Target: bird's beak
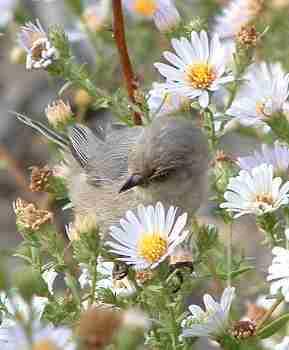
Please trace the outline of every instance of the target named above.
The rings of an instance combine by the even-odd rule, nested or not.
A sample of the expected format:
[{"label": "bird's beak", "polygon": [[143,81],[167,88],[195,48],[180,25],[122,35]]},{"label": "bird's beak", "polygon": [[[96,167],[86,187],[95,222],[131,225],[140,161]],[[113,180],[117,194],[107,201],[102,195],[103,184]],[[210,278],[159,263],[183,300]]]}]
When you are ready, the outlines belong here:
[{"label": "bird's beak", "polygon": [[136,186],[140,185],[144,183],[144,179],[143,176],[136,174],[132,175],[131,175],[123,185],[119,191],[119,193],[125,192],[126,191]]}]

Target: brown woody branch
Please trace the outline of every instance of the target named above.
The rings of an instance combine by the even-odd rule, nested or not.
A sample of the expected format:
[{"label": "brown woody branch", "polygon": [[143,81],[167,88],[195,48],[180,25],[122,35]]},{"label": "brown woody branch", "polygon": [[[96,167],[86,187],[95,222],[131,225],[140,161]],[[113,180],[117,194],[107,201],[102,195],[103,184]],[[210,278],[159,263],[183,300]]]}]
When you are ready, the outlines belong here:
[{"label": "brown woody branch", "polygon": [[[132,103],[136,104],[135,93],[137,89],[135,80],[135,76],[133,70],[132,65],[130,60],[126,43],[124,21],[121,0],[112,0],[113,13],[114,21],[114,35],[120,58],[123,73],[127,89],[128,95]],[[136,125],[141,125],[142,123],[141,117],[139,113],[135,112],[133,116],[135,126]]]}]

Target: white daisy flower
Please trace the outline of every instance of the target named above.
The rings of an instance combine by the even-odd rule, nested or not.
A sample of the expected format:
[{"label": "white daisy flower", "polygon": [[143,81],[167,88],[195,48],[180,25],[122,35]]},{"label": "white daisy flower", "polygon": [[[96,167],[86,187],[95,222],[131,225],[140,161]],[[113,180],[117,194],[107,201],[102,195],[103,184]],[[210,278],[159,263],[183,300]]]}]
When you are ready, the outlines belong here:
[{"label": "white daisy flower", "polygon": [[204,295],[203,299],[206,310],[204,311],[197,305],[190,305],[189,308],[191,315],[185,319],[182,323],[183,330],[181,335],[184,337],[206,337],[217,338],[225,333],[229,325],[229,315],[232,302],[235,295],[235,287],[227,287],[224,291],[221,297],[220,303],[216,302],[210,295],[206,294]]},{"label": "white daisy flower", "polygon": [[263,7],[263,0],[232,0],[223,10],[221,14],[216,17],[216,22],[214,30],[217,34],[218,33],[221,39],[233,39],[239,32],[244,25],[246,25],[259,15]]},{"label": "white daisy flower", "polygon": [[176,54],[169,52],[164,52],[164,56],[171,65],[156,62],[155,66],[159,71],[168,81],[163,85],[171,94],[175,94],[192,99],[198,98],[200,105],[205,109],[209,103],[209,93],[216,91],[224,84],[230,82],[234,79],[232,75],[224,75],[225,71],[225,50],[221,45],[217,33],[209,41],[206,31],[201,31],[201,33],[191,32],[191,43],[187,38],[173,39],[171,42]]},{"label": "white daisy flower", "polygon": [[289,93],[288,85],[289,83],[289,74],[285,74],[279,64],[268,64],[264,63],[258,64],[252,64],[244,78],[246,81],[242,86],[231,107],[227,110],[226,114],[236,117],[244,126],[262,126],[266,125],[265,120],[277,112],[284,112],[284,108],[286,108],[286,103]]},{"label": "white daisy flower", "polygon": [[180,110],[189,104],[189,99],[185,97],[170,93],[164,84],[160,83],[153,83],[153,88],[149,91],[149,95],[148,104],[151,115],[155,116],[159,116],[166,115],[176,112]]},{"label": "white daisy flower", "polygon": [[162,203],[158,202],[155,207],[151,206],[146,207],[139,205],[137,209],[137,216],[131,211],[127,211],[125,219],[120,219],[120,227],[112,226],[110,231],[110,235],[113,240],[106,243],[110,248],[110,252],[120,256],[118,260],[122,261],[129,265],[133,265],[136,270],[142,270],[148,268],[155,268],[170,255],[179,244],[183,242],[190,231],[184,231],[187,220],[187,213],[183,214],[176,219],[177,208],[170,207],[166,214]]},{"label": "white daisy flower", "polygon": [[58,349],[65,350],[76,350],[76,344],[72,340],[73,334],[71,330],[67,328],[63,327],[43,326],[39,323],[34,323],[32,328],[31,341],[28,337],[24,330],[22,325],[16,325],[13,327],[8,328],[0,333],[0,342],[7,343],[5,350],[26,349],[49,349],[54,350]]},{"label": "white daisy flower", "polygon": [[180,21],[180,16],[178,11],[174,4],[174,0],[124,0],[123,2],[125,7],[128,9],[130,13],[135,15],[141,18],[153,19],[157,27],[161,32],[165,32],[170,31],[176,27],[177,27]]},{"label": "white daisy flower", "polygon": [[288,204],[289,200],[288,201],[289,181],[282,185],[282,179],[279,177],[273,177],[273,165],[263,164],[254,168],[253,168],[251,172],[245,170],[241,170],[238,176],[230,179],[229,184],[224,196],[227,202],[221,204],[220,207],[236,213],[234,217],[236,218],[246,214],[254,214],[258,216],[266,213],[275,211],[283,205]]},{"label": "white daisy flower", "polygon": [[52,46],[46,33],[38,20],[36,20],[36,24],[29,22],[22,26],[19,35],[19,42],[21,46],[25,49],[27,53],[26,60],[26,67],[28,70],[35,69],[45,69],[55,61],[58,57],[58,53],[56,49]]},{"label": "white daisy flower", "polygon": [[[272,250],[273,257],[272,262],[268,269],[269,274],[266,280],[271,282],[270,291],[271,295],[275,295],[279,292],[281,292],[287,302],[289,302],[289,250],[282,247],[274,247]],[[287,241],[288,239],[288,235],[286,235]]]},{"label": "white daisy flower", "polygon": [[100,0],[96,2],[94,1],[89,1],[87,7],[85,7],[82,17],[83,17],[83,21],[90,31],[95,32],[102,30],[106,23],[107,22],[110,11],[110,0]]},{"label": "white daisy flower", "polygon": [[286,145],[282,144],[278,141],[275,141],[273,148],[263,143],[261,151],[255,151],[253,155],[244,157],[238,157],[238,163],[241,169],[249,171],[253,168],[260,165],[264,163],[273,165],[274,173],[276,175],[288,174],[289,164],[289,149]]}]

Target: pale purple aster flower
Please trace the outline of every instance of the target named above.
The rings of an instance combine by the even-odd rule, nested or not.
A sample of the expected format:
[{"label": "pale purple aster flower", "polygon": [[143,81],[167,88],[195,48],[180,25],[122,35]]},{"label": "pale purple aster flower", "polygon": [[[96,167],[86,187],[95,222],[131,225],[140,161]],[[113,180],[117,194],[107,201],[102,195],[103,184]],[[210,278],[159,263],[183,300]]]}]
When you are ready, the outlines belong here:
[{"label": "pale purple aster flower", "polygon": [[183,330],[182,335],[184,337],[210,337],[215,339],[222,335],[226,332],[229,325],[229,318],[231,305],[235,296],[235,287],[227,287],[222,294],[220,302],[215,301],[209,294],[205,294],[203,298],[204,303],[206,310],[202,310],[200,306],[196,305],[190,305],[189,308],[190,314],[182,323]]},{"label": "pale purple aster flower", "polygon": [[241,169],[249,171],[253,168],[260,165],[264,163],[272,165],[274,170],[274,175],[281,175],[288,172],[289,164],[289,149],[286,145],[282,144],[276,140],[273,147],[263,144],[261,151],[255,151],[252,156],[240,157],[238,158],[238,162]]},{"label": "pale purple aster flower", "polygon": [[286,103],[289,93],[289,74],[284,73],[280,64],[268,64],[264,63],[251,65],[244,77],[245,81],[237,95],[231,107],[227,110],[226,114],[238,118],[239,122],[246,126],[263,127],[267,125],[265,120],[277,112],[284,112],[287,107]]},{"label": "pale purple aster flower", "polygon": [[27,54],[26,59],[26,67],[28,70],[33,69],[45,69],[55,61],[58,57],[58,53],[56,49],[52,46],[46,33],[38,20],[36,20],[36,24],[29,22],[22,26],[19,35],[19,42],[21,46],[25,49]]},{"label": "pale purple aster flower", "polygon": [[209,40],[207,32],[203,31],[199,33],[193,31],[191,34],[191,41],[183,37],[180,39],[172,39],[171,43],[176,53],[166,51],[163,55],[170,64],[159,63],[155,63],[155,67],[159,70],[160,74],[166,78],[165,87],[170,93],[185,97],[192,100],[198,98],[201,107],[205,108],[208,107],[210,94],[216,91],[223,85],[234,80],[233,74],[225,75],[225,51],[221,44],[217,33]]},{"label": "pale purple aster flower", "polygon": [[178,11],[175,5],[173,0],[124,0],[124,5],[130,13],[135,15],[141,18],[153,19],[157,27],[161,32],[165,32],[170,31],[178,25],[180,21],[180,16]]}]

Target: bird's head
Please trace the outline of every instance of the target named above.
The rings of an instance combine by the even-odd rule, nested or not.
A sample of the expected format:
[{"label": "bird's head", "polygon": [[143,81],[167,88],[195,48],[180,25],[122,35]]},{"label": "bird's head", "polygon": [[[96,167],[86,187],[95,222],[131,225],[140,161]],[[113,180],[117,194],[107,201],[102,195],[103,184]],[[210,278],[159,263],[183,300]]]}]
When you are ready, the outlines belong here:
[{"label": "bird's head", "polygon": [[170,117],[167,116],[154,119],[150,126],[145,128],[135,144],[131,148],[129,156],[128,165],[129,177],[120,190],[120,192],[126,191],[136,186],[140,186],[144,188],[151,187],[160,188],[167,185],[174,186],[180,185],[179,181],[183,181],[185,177],[201,174],[206,171],[208,164],[208,147],[206,139],[199,128],[195,127],[192,122],[180,117]]}]

